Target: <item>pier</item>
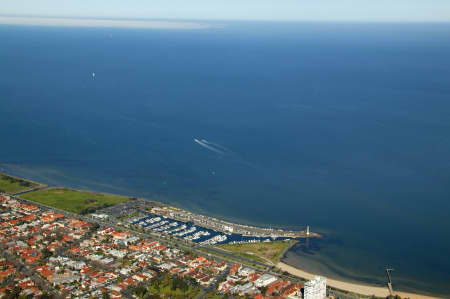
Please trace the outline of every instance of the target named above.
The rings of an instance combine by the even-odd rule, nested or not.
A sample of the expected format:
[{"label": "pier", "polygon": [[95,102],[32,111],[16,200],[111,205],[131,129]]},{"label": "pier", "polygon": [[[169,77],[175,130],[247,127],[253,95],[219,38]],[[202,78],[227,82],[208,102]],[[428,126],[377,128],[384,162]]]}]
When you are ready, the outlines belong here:
[{"label": "pier", "polygon": [[149,211],[153,214],[169,218],[177,221],[186,222],[191,222],[195,225],[209,229],[226,234],[239,234],[248,237],[271,238],[319,238],[321,235],[309,231],[309,225],[304,231],[297,231],[280,229],[259,227],[233,223],[225,221],[212,217],[193,213],[180,209],[167,206],[159,206],[157,207],[152,207]]}]

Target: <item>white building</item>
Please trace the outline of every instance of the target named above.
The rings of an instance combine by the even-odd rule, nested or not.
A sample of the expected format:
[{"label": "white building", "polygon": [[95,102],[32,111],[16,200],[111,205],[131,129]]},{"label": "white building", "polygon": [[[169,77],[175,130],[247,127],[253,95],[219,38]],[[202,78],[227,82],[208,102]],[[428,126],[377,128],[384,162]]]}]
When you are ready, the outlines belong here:
[{"label": "white building", "polygon": [[239,275],[243,276],[247,276],[246,277],[250,275],[251,274],[255,273],[255,270],[251,269],[253,268],[245,267],[247,268],[243,268],[239,271]]},{"label": "white building", "polygon": [[109,217],[109,215],[105,214],[91,214],[92,217],[95,218],[103,220],[107,220]]},{"label": "white building", "polygon": [[304,287],[304,299],[322,299],[326,298],[326,283],[327,281],[325,277],[317,276],[314,279],[307,282]]},{"label": "white building", "polygon": [[233,233],[234,229],[232,226],[224,225],[222,227],[226,232]]},{"label": "white building", "polygon": [[117,258],[123,258],[128,254],[126,253],[128,252],[119,250],[113,249],[112,249],[108,251],[108,255],[109,254]]},{"label": "white building", "polygon": [[258,287],[265,287],[274,282],[278,280],[278,278],[272,275],[268,274],[264,274],[254,282],[255,286]]}]

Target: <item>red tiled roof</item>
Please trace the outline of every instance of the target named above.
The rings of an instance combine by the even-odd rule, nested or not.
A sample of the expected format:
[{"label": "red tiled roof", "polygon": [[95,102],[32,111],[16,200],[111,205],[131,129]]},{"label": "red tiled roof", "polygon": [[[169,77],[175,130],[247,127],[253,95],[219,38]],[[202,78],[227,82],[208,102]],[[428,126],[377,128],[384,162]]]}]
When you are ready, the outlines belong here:
[{"label": "red tiled roof", "polygon": [[36,268],[37,273],[38,272],[43,276],[47,278],[55,273],[55,271],[50,269],[49,268],[47,265],[46,265]]},{"label": "red tiled roof", "polygon": [[65,242],[73,242],[73,237],[66,235],[65,234],[62,238],[62,241]]},{"label": "red tiled roof", "polygon": [[30,215],[28,215],[21,218],[22,221],[32,221],[36,219],[37,217],[36,215],[32,214]]}]

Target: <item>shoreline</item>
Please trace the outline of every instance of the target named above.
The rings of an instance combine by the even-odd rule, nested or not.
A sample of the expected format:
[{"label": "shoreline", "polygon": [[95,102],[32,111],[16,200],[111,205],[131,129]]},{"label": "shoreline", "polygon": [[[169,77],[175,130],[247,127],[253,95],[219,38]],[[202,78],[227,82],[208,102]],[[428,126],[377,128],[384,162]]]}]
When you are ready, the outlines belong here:
[{"label": "shoreline", "polygon": [[[295,240],[309,238],[320,238],[324,236],[314,232],[306,233],[306,230],[295,230],[279,227],[268,228],[259,224],[245,224],[245,221],[229,220],[225,217],[209,216],[210,214],[202,212],[194,212],[183,207],[179,207],[175,206],[171,203],[160,201],[150,198],[137,197],[135,196],[101,191],[97,191],[83,188],[69,187],[44,184],[29,180],[20,176],[3,171],[2,174],[18,179],[35,183],[39,187],[24,191],[29,192],[38,191],[45,188],[49,190],[58,188],[82,192],[88,192],[127,198],[132,198],[145,201],[147,203],[152,203],[157,206],[152,208],[159,210],[151,212],[158,216],[168,217],[175,220],[186,222],[192,222],[197,225],[220,232],[227,234],[241,234],[248,237],[271,237],[275,236],[281,238],[283,237]],[[10,195],[15,195],[22,194],[22,192]],[[169,216],[169,212],[174,215]]]},{"label": "shoreline", "polygon": [[[378,297],[386,297],[390,294],[387,288],[379,287],[356,282],[347,282],[345,281],[327,278],[327,285],[336,289],[368,296],[374,295]],[[299,240],[294,238],[295,243],[285,250],[278,263],[273,265],[278,268],[300,278],[309,280],[320,274],[315,274],[304,271],[294,266],[289,265],[281,261],[285,255]],[[15,175],[10,174],[2,171],[1,174],[37,184],[41,187],[31,191],[37,191],[42,187],[51,189],[60,188],[77,191],[85,192],[89,192],[126,197],[130,196],[120,195],[105,192],[78,189],[70,187],[50,186]],[[394,293],[404,298],[416,299],[438,299],[441,297],[436,297],[413,293],[399,291]],[[155,203],[167,207],[171,207],[170,204],[149,199],[141,198],[136,198],[139,199]]]},{"label": "shoreline", "polygon": [[[91,186],[87,188],[85,187],[74,187],[69,184],[61,185],[52,183],[46,184],[27,179],[21,174],[11,174],[15,172],[9,168],[10,164],[4,164],[0,163],[0,166],[7,166],[0,171],[0,173],[5,174],[5,175],[33,182],[42,186],[47,189],[61,188],[84,192],[101,193],[101,194],[132,198],[143,200],[164,206],[184,210],[192,214],[196,214],[218,219],[220,221],[237,224],[239,225],[258,228],[266,228],[262,222],[253,221],[249,221],[245,219],[241,219],[218,214],[211,214],[202,209],[190,209],[181,205],[179,201],[164,201],[148,197],[142,197],[138,194],[134,194],[127,189],[122,189],[122,192],[115,192],[111,190],[105,191],[98,191],[102,189],[102,185],[95,185],[101,188],[96,188]],[[293,231],[301,231],[300,226],[292,226],[278,225],[276,226],[272,225],[271,227],[276,230]],[[313,232],[309,238],[322,238],[325,234]],[[296,239],[305,239],[305,237],[295,238]],[[107,186],[106,189],[111,189],[111,186]]]},{"label": "shoreline", "polygon": [[[34,188],[32,188],[28,190],[25,190],[28,191],[33,190],[39,188],[45,188],[49,186],[47,185],[33,180],[18,176],[6,173],[7,172],[1,171],[0,172],[0,176],[8,176],[14,179],[19,180],[33,184],[38,185]],[[26,192],[25,191],[21,191],[24,192]],[[21,193],[20,191],[19,193]]]},{"label": "shoreline", "polygon": [[[327,278],[327,285],[340,290],[351,292],[368,296],[374,295],[378,297],[387,297],[389,293],[387,286],[385,288],[363,284],[348,282],[332,279]],[[309,273],[304,271],[300,269],[282,262],[278,262],[276,266],[278,268],[300,278],[309,280],[314,278],[316,274]],[[420,299],[439,299],[439,297],[435,297],[424,295],[412,293],[402,292],[394,292],[403,298]]]},{"label": "shoreline", "polygon": [[25,178],[10,174],[6,173],[2,171],[0,171],[0,175],[3,175],[11,177],[17,180],[20,180],[35,184],[39,186],[40,187],[47,187],[47,185],[45,184],[39,183],[41,182],[34,181],[30,179]]}]

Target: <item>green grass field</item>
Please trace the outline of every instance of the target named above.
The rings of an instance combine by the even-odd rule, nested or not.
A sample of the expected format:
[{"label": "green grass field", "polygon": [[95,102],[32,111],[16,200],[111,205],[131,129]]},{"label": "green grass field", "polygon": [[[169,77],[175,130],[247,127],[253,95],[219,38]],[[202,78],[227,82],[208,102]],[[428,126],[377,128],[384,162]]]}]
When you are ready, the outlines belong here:
[{"label": "green grass field", "polygon": [[258,243],[237,244],[231,245],[219,245],[218,248],[231,252],[235,254],[249,259],[253,259],[260,262],[267,263],[267,260],[271,261],[272,263],[277,264],[286,251],[298,241],[290,241],[286,242],[282,241],[276,241],[278,242]]},{"label": "green grass field", "polygon": [[98,209],[123,203],[129,200],[128,198],[114,195],[110,195],[83,191],[79,191],[61,188],[54,188],[56,189],[43,190],[25,194],[21,197],[25,199],[68,211],[80,214],[84,214],[93,212]]},{"label": "green grass field", "polygon": [[[267,264],[267,262],[260,258],[254,255],[251,256],[252,258],[249,257],[244,255],[236,254],[235,253],[236,257],[231,257],[227,255],[218,253],[216,252],[211,252],[207,250],[209,249],[203,248],[199,248],[198,251],[205,253],[212,256],[220,257],[229,261],[233,261],[241,264],[251,266],[255,268],[260,268],[258,269],[264,270],[267,268],[263,266],[252,262],[250,262],[252,261],[256,261],[261,262]],[[250,261],[247,261],[239,259],[238,256],[244,257],[250,259]],[[219,246],[215,246],[219,248],[220,248]]]},{"label": "green grass field", "polygon": [[264,259],[255,254],[248,252],[250,253],[238,252],[233,252],[234,254],[247,259],[250,260],[262,263],[264,264],[268,264],[267,260]]},{"label": "green grass field", "polygon": [[10,194],[14,194],[20,192],[26,191],[37,187],[41,185],[25,180],[24,180],[3,174],[0,174],[0,192],[2,192]]},{"label": "green grass field", "polygon": [[139,298],[155,298],[150,295],[156,293],[158,298],[197,298],[202,292],[202,288],[195,282],[191,279],[187,278],[184,279],[177,276],[172,276],[165,273],[161,275],[152,279],[149,286],[146,288],[141,286],[135,289],[134,294]]}]

